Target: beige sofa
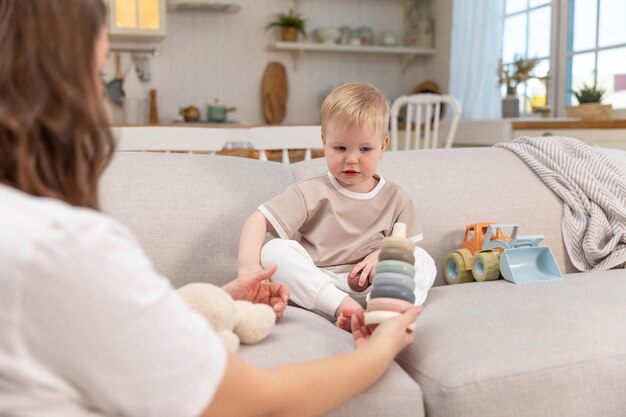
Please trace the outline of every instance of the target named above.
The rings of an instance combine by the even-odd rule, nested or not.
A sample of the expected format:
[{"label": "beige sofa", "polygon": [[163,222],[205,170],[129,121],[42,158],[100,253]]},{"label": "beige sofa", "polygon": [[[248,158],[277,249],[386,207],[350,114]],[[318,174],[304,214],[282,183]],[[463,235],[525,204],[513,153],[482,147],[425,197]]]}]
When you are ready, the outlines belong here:
[{"label": "beige sofa", "polygon": [[[561,234],[562,203],[523,162],[507,150],[487,148],[386,153],[379,170],[384,177],[402,186],[414,198],[424,231],[423,247],[434,257],[440,272],[416,327],[416,342],[404,351],[378,384],[334,412],[332,416],[455,417],[515,416],[626,417],[626,270],[577,274],[567,256]],[[170,278],[175,287],[200,280],[220,284],[235,276],[238,239],[243,221],[260,203],[282,191],[289,183],[326,170],[323,159],[290,165],[241,158],[183,154],[119,153],[103,179],[101,198],[104,211],[126,224],[134,232],[159,271]],[[521,234],[543,233],[565,275],[564,281],[519,285],[503,281],[446,286],[441,270],[446,254],[459,245],[465,225],[480,221],[519,222]],[[257,345],[241,348],[241,355],[261,368],[292,361],[318,358],[352,349],[351,337],[316,315],[291,306],[268,339]]]}]

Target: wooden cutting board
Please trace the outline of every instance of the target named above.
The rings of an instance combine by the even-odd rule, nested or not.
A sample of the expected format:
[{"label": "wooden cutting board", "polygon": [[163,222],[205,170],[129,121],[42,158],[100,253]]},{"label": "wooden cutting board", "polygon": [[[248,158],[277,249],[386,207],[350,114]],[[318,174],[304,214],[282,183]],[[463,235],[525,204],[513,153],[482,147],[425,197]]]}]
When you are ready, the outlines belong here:
[{"label": "wooden cutting board", "polygon": [[284,119],[286,115],[286,106],[288,95],[288,86],[287,75],[285,67],[282,63],[275,62],[271,62],[266,66],[262,81],[261,92],[262,105],[265,122],[269,124],[280,124]]}]

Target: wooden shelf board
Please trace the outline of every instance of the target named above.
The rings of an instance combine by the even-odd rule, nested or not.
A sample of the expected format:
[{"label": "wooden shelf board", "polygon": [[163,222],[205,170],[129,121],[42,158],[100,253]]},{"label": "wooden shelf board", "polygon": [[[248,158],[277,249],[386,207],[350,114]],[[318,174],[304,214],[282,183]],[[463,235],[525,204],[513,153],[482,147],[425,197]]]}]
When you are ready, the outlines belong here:
[{"label": "wooden shelf board", "polygon": [[324,43],[302,42],[286,42],[278,41],[272,45],[274,49],[282,50],[299,51],[303,52],[308,51],[333,52],[344,52],[367,53],[406,55],[435,55],[435,49],[429,48],[419,48],[403,46],[360,45],[356,46],[350,45],[343,45]]}]

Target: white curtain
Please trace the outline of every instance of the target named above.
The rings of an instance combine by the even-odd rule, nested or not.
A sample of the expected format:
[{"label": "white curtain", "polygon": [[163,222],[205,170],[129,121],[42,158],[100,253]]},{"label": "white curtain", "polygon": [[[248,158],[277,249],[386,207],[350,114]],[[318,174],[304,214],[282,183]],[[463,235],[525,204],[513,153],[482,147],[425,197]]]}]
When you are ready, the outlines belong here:
[{"label": "white curtain", "polygon": [[462,108],[462,118],[468,120],[501,118],[501,97],[497,74],[498,61],[501,54],[504,8],[504,0],[453,0],[451,49],[449,89],[451,94],[461,102]]}]

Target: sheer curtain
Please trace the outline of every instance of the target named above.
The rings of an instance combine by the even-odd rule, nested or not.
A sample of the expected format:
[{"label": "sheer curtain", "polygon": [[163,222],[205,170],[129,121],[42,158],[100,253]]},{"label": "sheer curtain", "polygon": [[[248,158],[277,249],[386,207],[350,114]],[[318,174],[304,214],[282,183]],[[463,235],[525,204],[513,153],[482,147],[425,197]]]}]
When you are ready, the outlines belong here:
[{"label": "sheer curtain", "polygon": [[498,61],[501,53],[504,9],[504,0],[453,0],[451,49],[449,90],[462,104],[462,118],[467,120],[486,119],[496,119],[501,117],[501,97],[497,74]]}]

